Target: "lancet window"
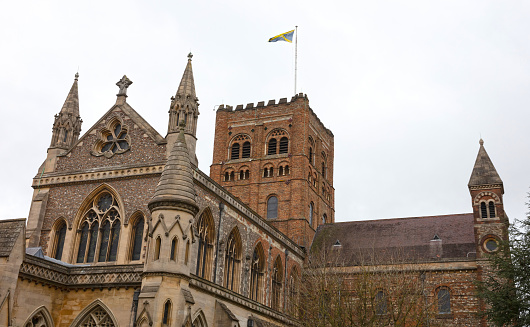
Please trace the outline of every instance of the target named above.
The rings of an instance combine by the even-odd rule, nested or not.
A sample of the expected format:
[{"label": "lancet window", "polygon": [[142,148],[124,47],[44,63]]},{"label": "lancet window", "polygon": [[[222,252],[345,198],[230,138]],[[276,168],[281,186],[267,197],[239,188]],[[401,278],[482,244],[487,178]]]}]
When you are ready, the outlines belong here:
[{"label": "lancet window", "polygon": [[231,232],[228,238],[226,246],[225,259],[225,287],[233,291],[238,292],[239,288],[240,265],[241,263],[241,252],[242,244],[239,232],[235,227]]},{"label": "lancet window", "polygon": [[143,217],[141,217],[135,221],[133,229],[132,253],[131,258],[133,260],[139,260],[141,256],[142,247],[143,241],[144,221]]},{"label": "lancet window", "polygon": [[289,287],[288,308],[289,314],[290,314],[296,317],[298,316],[298,311],[297,309],[298,305],[299,283],[299,276],[298,272],[296,268],[293,268],[290,275],[289,280]]},{"label": "lancet window", "polygon": [[281,292],[282,288],[283,274],[282,263],[280,257],[276,258],[272,274],[272,296],[271,307],[276,310],[281,310]]},{"label": "lancet window", "polygon": [[58,260],[61,260],[64,247],[65,239],[67,228],[66,223],[61,218],[61,221],[57,226],[55,233],[54,240],[54,252],[53,257]]},{"label": "lancet window", "polygon": [[121,224],[118,204],[114,196],[107,192],[103,192],[95,198],[81,220],[79,234],[79,245],[77,255],[77,263],[90,263],[97,259],[98,262],[112,261],[116,261]]},{"label": "lancet window", "polygon": [[261,243],[259,243],[254,250],[252,257],[251,270],[250,293],[250,298],[256,301],[261,302],[261,295],[263,292],[263,282],[264,268],[265,266],[263,249]]},{"label": "lancet window", "polygon": [[271,196],[267,201],[267,218],[270,219],[274,219],[278,217],[278,198],[275,196]]},{"label": "lancet window", "polygon": [[211,280],[212,271],[212,267],[214,240],[214,224],[213,219],[209,213],[205,211],[200,217],[197,223],[198,239],[198,249],[196,269],[196,275],[202,278],[206,279]]}]

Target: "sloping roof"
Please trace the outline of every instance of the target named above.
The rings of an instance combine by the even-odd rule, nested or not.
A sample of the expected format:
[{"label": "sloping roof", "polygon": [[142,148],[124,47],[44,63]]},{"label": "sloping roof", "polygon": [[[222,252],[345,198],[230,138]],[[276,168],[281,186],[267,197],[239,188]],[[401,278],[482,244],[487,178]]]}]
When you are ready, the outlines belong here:
[{"label": "sloping roof", "polygon": [[403,260],[426,260],[456,258],[468,258],[470,253],[475,253],[474,225],[472,213],[451,215],[407,218],[387,219],[349,222],[321,225],[317,230],[311,250],[314,251],[323,247],[340,248],[341,258],[348,264],[354,265],[369,260],[389,260],[392,255],[394,259]]},{"label": "sloping roof", "polygon": [[25,219],[14,219],[12,220],[6,220],[0,221],[0,257],[5,257],[9,256],[11,252],[18,237],[21,235],[25,225]]},{"label": "sloping roof", "polygon": [[480,146],[479,150],[473,170],[469,182],[469,186],[487,185],[496,184],[501,184],[503,183],[494,166],[485,149],[483,145],[484,143],[482,139],[479,142]]}]

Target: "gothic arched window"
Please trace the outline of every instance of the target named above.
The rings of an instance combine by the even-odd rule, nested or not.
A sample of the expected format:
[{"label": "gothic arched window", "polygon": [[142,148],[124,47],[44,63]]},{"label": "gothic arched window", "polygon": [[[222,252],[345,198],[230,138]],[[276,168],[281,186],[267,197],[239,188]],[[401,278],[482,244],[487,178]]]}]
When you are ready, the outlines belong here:
[{"label": "gothic arched window", "polygon": [[274,219],[278,217],[278,198],[275,196],[271,196],[267,201],[267,218],[270,219]]},{"label": "gothic arched window", "polygon": [[314,207],[313,202],[311,202],[309,208],[309,222],[310,226],[313,226],[313,221]]},{"label": "gothic arched window", "polygon": [[172,240],[171,245],[170,256],[170,260],[177,261],[178,253],[178,241],[177,237],[174,237]]},{"label": "gothic arched window", "polygon": [[154,256],[154,260],[159,260],[160,258],[161,242],[161,238],[159,235],[156,239],[155,243]]},{"label": "gothic arched window", "polygon": [[376,293],[375,298],[375,311],[376,315],[383,315],[387,314],[387,300],[384,291],[381,290]]},{"label": "gothic arched window", "polygon": [[170,324],[171,313],[171,309],[172,305],[171,306],[171,302],[168,298],[164,304],[164,308],[162,320],[162,326],[169,326]]},{"label": "gothic arched window", "polygon": [[67,229],[66,223],[61,218],[61,221],[57,226],[55,233],[54,242],[54,252],[53,257],[58,260],[61,260],[64,247],[65,238]]},{"label": "gothic arched window", "polygon": [[143,217],[140,218],[134,223],[133,234],[132,251],[131,260],[139,260],[141,256],[141,253],[143,241],[144,221]]},{"label": "gothic arched window", "polygon": [[198,249],[196,269],[196,275],[207,280],[211,280],[212,270],[213,250],[214,238],[214,224],[213,219],[209,213],[210,212],[204,212],[200,217],[197,223],[198,239]]},{"label": "gothic arched window", "polygon": [[271,307],[276,310],[280,310],[281,306],[281,291],[282,287],[283,275],[282,263],[279,255],[275,261],[275,262],[272,274],[272,296]]},{"label": "gothic arched window", "polygon": [[225,261],[225,287],[233,291],[238,292],[239,288],[240,265],[241,261],[241,252],[242,244],[240,235],[236,226],[231,232],[229,236],[226,244]]},{"label": "gothic arched window", "polygon": [[[90,206],[81,220],[79,233],[80,233],[77,259],[77,263],[91,263],[97,258],[99,262],[112,261],[116,261],[119,238],[121,226],[118,204],[114,196],[107,192],[102,192],[92,201]],[[98,229],[101,225],[101,230]]]},{"label": "gothic arched window", "polygon": [[263,290],[263,286],[262,285],[263,281],[264,269],[265,266],[263,249],[261,243],[259,243],[254,250],[252,257],[251,268],[250,293],[250,298],[256,301],[261,302]]},{"label": "gothic arched window", "polygon": [[298,309],[297,311],[298,304],[299,282],[299,274],[297,269],[293,268],[292,270],[291,268],[291,273],[289,279],[289,287],[288,308],[289,314],[290,314],[296,317],[298,316]]}]

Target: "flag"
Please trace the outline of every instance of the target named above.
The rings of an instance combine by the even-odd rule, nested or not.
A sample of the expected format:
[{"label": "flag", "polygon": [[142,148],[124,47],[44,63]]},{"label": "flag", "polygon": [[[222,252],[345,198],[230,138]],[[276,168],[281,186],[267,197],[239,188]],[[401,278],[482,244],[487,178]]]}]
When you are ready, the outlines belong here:
[{"label": "flag", "polygon": [[290,43],[292,43],[292,41],[295,29],[290,31],[286,32],[276,36],[270,38],[268,42],[286,41]]}]

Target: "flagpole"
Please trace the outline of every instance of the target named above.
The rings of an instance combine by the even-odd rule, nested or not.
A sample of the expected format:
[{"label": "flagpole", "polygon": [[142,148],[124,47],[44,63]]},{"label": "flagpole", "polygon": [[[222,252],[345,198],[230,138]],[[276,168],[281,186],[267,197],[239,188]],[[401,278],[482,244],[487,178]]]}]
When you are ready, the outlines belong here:
[{"label": "flagpole", "polygon": [[297,28],[299,26],[295,26],[295,71],[294,86],[294,90],[295,96],[297,93],[297,35],[298,37]]}]

